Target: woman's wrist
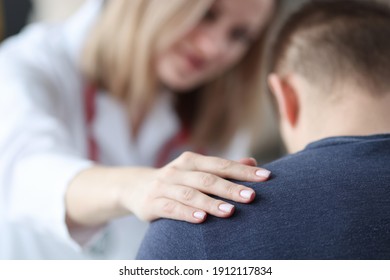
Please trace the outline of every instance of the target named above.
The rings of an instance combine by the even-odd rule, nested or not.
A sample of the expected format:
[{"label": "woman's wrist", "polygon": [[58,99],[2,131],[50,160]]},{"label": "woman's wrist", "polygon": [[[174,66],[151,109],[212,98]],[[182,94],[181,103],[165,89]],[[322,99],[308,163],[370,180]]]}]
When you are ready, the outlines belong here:
[{"label": "woman's wrist", "polygon": [[[157,169],[144,167],[131,167],[127,168],[115,169],[115,182],[117,194],[117,208],[121,213],[134,214],[141,220],[151,220],[143,214],[146,214],[141,210],[144,209],[151,191],[150,182],[155,180]],[[149,207],[153,207],[150,204]]]},{"label": "woman's wrist", "polygon": [[78,224],[85,226],[95,226],[107,223],[111,220],[122,216],[130,214],[129,209],[122,204],[123,199],[121,198],[125,184],[126,179],[123,178],[125,174],[123,169],[112,168],[99,166],[95,166],[81,172],[73,179],[68,188],[65,199],[68,219]]}]

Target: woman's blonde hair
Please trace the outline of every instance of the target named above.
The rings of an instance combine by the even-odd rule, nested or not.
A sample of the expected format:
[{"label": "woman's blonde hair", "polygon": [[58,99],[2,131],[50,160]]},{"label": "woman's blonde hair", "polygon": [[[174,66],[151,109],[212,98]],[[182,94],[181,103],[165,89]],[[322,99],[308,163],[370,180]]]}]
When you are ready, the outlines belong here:
[{"label": "woman's blonde hair", "polygon": [[[171,0],[167,1],[155,0],[107,0],[103,11],[86,43],[82,64],[83,69],[89,81],[104,89],[127,105],[133,132],[137,135],[138,130],[159,92],[154,62],[154,55],[160,50],[169,46],[198,23],[215,0]],[[204,85],[190,93],[177,95],[177,110],[181,119],[190,129],[192,143],[197,146],[203,146],[221,149],[227,145],[239,127],[247,127],[256,130],[251,124],[258,122],[257,113],[260,106],[260,77],[262,46],[262,35],[253,44],[243,58],[238,64],[210,83]]]}]

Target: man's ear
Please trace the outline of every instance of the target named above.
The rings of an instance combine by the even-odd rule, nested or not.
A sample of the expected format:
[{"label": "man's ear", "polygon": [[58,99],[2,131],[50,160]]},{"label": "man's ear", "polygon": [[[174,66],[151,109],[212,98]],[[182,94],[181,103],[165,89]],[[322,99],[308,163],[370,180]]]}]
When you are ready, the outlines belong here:
[{"label": "man's ear", "polygon": [[292,127],[296,126],[298,120],[299,110],[299,103],[297,91],[292,79],[288,77],[286,78],[280,78],[277,74],[271,73],[268,78],[268,83],[271,90],[276,99],[281,119],[288,122]]}]

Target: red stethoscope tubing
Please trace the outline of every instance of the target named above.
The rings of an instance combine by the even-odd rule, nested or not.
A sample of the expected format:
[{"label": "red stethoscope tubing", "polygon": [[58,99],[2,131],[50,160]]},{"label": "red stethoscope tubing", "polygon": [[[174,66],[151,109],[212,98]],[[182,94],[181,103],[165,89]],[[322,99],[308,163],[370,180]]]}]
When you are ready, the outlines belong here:
[{"label": "red stethoscope tubing", "polygon": [[99,162],[99,156],[100,152],[95,138],[93,134],[93,124],[95,119],[96,111],[96,95],[97,91],[96,87],[90,85],[85,88],[84,97],[85,97],[84,108],[86,124],[87,139],[88,151],[88,158],[93,161]]}]

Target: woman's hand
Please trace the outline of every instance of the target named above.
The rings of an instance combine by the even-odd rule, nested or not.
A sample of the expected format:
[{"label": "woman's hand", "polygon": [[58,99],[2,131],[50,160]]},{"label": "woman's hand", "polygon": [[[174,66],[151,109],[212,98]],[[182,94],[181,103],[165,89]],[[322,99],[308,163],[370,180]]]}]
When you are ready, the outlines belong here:
[{"label": "woman's hand", "polygon": [[254,200],[255,194],[253,189],[225,180],[231,179],[254,182],[261,182],[267,180],[270,175],[269,171],[256,167],[256,161],[250,158],[244,159],[239,162],[232,161],[214,157],[209,157],[189,152],[185,152],[179,157],[161,169],[147,169],[141,168],[136,171],[137,176],[123,185],[123,191],[120,197],[120,204],[144,220],[150,221],[160,218],[167,218],[186,221],[193,223],[201,223],[206,219],[207,213],[219,217],[230,217],[234,211],[234,205],[208,196],[212,195],[242,203],[248,203]]},{"label": "woman's hand", "polygon": [[261,182],[268,179],[270,172],[260,168],[255,167],[257,161],[249,158],[236,162],[214,157],[209,157],[187,152],[161,169],[128,167],[124,168],[95,166],[83,171],[75,177],[68,187],[65,197],[66,210],[68,227],[72,230],[73,225],[86,226],[90,227],[103,224],[113,219],[133,213],[143,220],[151,221],[160,218],[168,218],[187,221],[193,223],[200,223],[204,221],[207,214],[223,217],[229,217],[234,211],[234,206],[221,200],[210,197],[212,195],[242,203],[249,203],[254,199],[255,193],[252,189],[229,181],[227,179],[255,182]]}]

